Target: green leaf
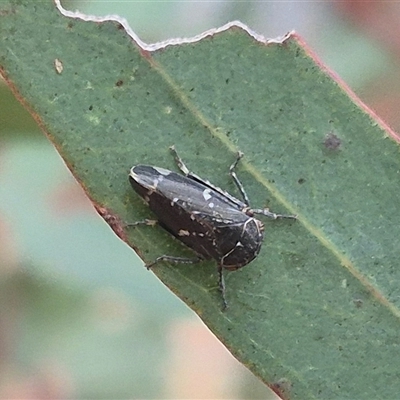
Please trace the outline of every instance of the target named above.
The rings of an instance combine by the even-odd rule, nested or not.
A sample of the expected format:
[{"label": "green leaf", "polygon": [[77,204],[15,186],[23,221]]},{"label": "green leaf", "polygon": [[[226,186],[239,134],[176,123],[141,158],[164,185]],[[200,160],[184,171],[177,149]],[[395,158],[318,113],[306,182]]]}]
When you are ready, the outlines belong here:
[{"label": "green leaf", "polygon": [[136,249],[147,263],[162,254],[190,256],[191,252],[158,227],[125,228],[121,221],[136,221],[152,215],[130,187],[127,177],[130,167],[138,163],[151,164],[171,169],[176,168],[167,147],[174,144],[189,167],[195,172],[236,195],[236,190],[227,173],[238,149],[246,153],[238,171],[254,207],[269,207],[276,212],[299,214],[298,222],[266,221],[266,238],[260,256],[246,268],[226,274],[227,294],[230,308],[222,313],[215,263],[207,262],[194,266],[159,264],[153,272],[193,308],[233,354],[269,385],[291,398],[395,398],[400,390],[398,374],[400,270],[398,266],[400,213],[398,209],[400,165],[398,144],[389,135],[394,136],[349,97],[348,93],[312,59],[295,35],[281,43],[261,43],[240,28],[234,27],[196,42],[170,46],[151,52],[141,49],[116,22],[95,23],[63,17],[52,3],[10,0],[0,4],[0,67],[3,75],[35,116],[97,208],[118,234]]}]

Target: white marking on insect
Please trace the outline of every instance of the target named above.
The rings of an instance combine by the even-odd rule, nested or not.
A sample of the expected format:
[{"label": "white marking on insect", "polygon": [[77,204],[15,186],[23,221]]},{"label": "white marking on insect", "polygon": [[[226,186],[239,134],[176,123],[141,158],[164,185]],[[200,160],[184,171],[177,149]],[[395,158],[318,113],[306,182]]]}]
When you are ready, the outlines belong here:
[{"label": "white marking on insect", "polygon": [[158,179],[154,179],[153,182],[153,188],[156,189],[159,182],[159,179],[157,178]]},{"label": "white marking on insect", "polygon": [[179,198],[176,197],[172,199],[171,203],[170,203],[172,207],[179,201]]},{"label": "white marking on insect", "polygon": [[214,207],[214,203],[211,202],[207,205],[211,208],[213,208]]},{"label": "white marking on insect", "polygon": [[172,172],[163,168],[157,167],[152,167],[161,175],[167,176]]},{"label": "white marking on insect", "polygon": [[187,230],[185,230],[181,229],[178,233],[179,236],[189,236],[190,234],[191,233]]},{"label": "white marking on insect", "polygon": [[138,181],[138,176],[134,171],[134,167],[132,167],[130,171],[130,176],[136,181]]},{"label": "white marking on insect", "polygon": [[212,198],[211,191],[211,189],[207,188],[203,191],[203,196],[206,201],[207,201]]}]

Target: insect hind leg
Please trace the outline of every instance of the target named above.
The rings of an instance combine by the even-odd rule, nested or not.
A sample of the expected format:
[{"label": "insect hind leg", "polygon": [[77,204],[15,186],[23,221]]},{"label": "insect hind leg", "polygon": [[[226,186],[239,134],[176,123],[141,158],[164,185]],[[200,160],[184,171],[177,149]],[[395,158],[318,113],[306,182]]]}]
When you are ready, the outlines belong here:
[{"label": "insect hind leg", "polygon": [[251,209],[251,212],[254,214],[258,214],[263,215],[272,219],[284,219],[282,218],[289,219],[297,219],[297,215],[296,215],[277,214],[272,212],[267,208],[263,209]]},{"label": "insect hind leg", "polygon": [[245,190],[243,185],[240,181],[235,171],[237,165],[239,161],[244,155],[240,150],[237,154],[237,157],[233,164],[230,167],[229,172],[240,192],[243,198],[244,202],[253,214],[259,214],[274,219],[282,218],[293,219],[297,219],[297,215],[292,215],[278,214],[271,212],[268,208],[264,209],[251,209],[248,196]]}]

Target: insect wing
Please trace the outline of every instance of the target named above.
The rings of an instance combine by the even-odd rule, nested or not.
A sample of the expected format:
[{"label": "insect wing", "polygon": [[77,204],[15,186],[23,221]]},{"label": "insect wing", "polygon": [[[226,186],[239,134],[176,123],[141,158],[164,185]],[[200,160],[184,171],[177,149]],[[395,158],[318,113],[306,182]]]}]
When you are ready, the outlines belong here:
[{"label": "insect wing", "polygon": [[209,215],[213,218],[223,219],[227,222],[236,220],[239,214],[243,214],[241,209],[245,208],[245,204],[229,195],[229,197],[222,191],[217,191],[205,181],[199,181],[176,173],[168,170],[151,166],[139,165],[131,168],[130,179],[133,187],[147,202],[147,197],[156,192],[165,197],[171,200],[172,203],[177,204],[184,208],[188,212],[199,212]]},{"label": "insect wing", "polygon": [[[206,258],[212,258],[219,261],[226,253],[232,250],[232,236],[239,238],[234,241],[234,246],[241,236],[243,231],[243,226],[250,218],[242,212],[239,206],[221,193],[214,190],[205,184],[174,172],[159,168],[150,166],[139,165],[131,169],[130,178],[131,185],[138,194],[143,197],[157,217],[161,226],[199,254]],[[239,204],[245,205],[238,200]]]}]

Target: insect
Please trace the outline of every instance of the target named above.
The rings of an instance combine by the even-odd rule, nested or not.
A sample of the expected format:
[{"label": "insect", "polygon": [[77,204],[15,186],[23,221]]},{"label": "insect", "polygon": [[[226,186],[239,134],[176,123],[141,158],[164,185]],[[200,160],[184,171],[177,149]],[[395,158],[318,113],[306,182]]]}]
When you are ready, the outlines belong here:
[{"label": "insect", "polygon": [[133,166],[130,171],[129,180],[134,190],[144,199],[158,219],[157,221],[147,220],[143,223],[152,224],[156,222],[166,230],[194,251],[198,257],[192,258],[186,258],[164,255],[157,258],[152,263],[147,265],[148,269],[157,263],[163,261],[175,263],[195,263],[205,259],[214,259],[218,265],[218,282],[222,297],[224,308],[227,307],[223,269],[230,270],[236,270],[246,265],[256,258],[259,253],[263,240],[264,224],[253,215],[260,214],[273,219],[282,218],[297,219],[294,215],[275,214],[267,209],[252,209],[247,195],[242,184],[238,178],[235,171],[237,165],[244,153],[238,152],[236,159],[230,167],[229,172],[243,199],[242,201],[189,171],[173,145],[169,148],[173,154],[178,167],[183,175],[159,167],[144,165]]}]

